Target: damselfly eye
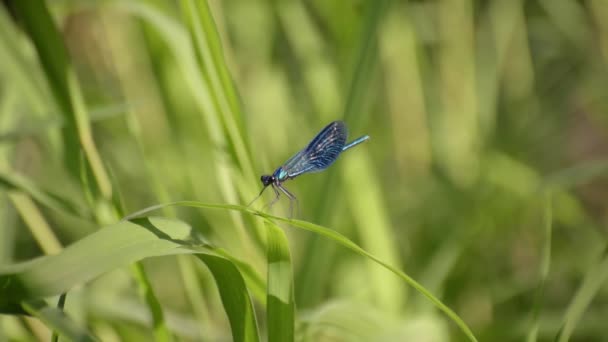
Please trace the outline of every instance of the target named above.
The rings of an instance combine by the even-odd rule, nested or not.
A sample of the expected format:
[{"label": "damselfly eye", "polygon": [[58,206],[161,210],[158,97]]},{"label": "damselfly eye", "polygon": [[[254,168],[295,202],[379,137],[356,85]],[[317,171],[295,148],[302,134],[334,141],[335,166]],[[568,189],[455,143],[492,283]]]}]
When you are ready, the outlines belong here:
[{"label": "damselfly eye", "polygon": [[260,179],[264,186],[267,186],[271,184],[272,182],[272,176],[268,175],[262,175]]}]

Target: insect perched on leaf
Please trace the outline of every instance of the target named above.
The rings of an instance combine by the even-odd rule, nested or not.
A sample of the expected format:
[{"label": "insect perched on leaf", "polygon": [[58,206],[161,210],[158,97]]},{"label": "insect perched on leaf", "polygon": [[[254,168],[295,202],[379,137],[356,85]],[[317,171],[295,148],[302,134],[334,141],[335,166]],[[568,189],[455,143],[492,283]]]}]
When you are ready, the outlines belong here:
[{"label": "insect perched on leaf", "polygon": [[284,193],[290,200],[290,214],[293,214],[293,202],[297,202],[297,198],[283,186],[284,182],[306,173],[320,172],[333,164],[341,153],[369,139],[368,135],[361,136],[349,143],[346,142],[348,132],[345,124],[341,121],[334,121],[321,130],[307,146],[292,157],[281,166],[276,169],[272,175],[261,175],[261,181],[264,187],[259,194],[249,205],[250,205],[261,196],[265,189],[270,185],[274,191],[276,195],[273,201],[268,204],[270,208],[280,197],[280,192]]}]

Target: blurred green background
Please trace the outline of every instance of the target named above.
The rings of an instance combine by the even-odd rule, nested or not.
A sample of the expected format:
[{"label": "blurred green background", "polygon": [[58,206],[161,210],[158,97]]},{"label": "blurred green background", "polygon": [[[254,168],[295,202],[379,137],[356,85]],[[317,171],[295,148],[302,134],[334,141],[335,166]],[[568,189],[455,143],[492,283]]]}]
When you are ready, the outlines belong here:
[{"label": "blurred green background", "polygon": [[[55,253],[121,216],[154,204],[186,199],[212,203],[246,204],[260,192],[259,175],[271,173],[332,120],[345,120],[352,138],[368,133],[372,140],[342,155],[336,164],[323,173],[303,176],[285,184],[300,200],[300,219],[323,225],[344,234],[381,259],[407,272],[457,313],[481,341],[551,341],[565,328],[571,341],[606,341],[608,309],[607,199],[608,195],[608,4],[603,0],[566,0],[256,1],[244,0],[208,1],[212,20],[195,26],[190,11],[203,1],[140,0],[112,1],[61,0],[45,1],[60,35],[49,34],[42,21],[23,18],[23,9],[9,0],[0,9],[0,212],[0,265]],[[465,337],[424,298],[386,271],[316,235],[286,228],[293,259],[297,341],[460,341]],[[175,340],[231,341],[230,329],[212,277],[205,268],[175,257],[148,259],[143,264]],[[67,311],[104,341],[151,340],[149,310],[137,295],[137,286],[128,270],[118,269],[69,293]],[[210,241],[265,275],[264,226],[234,212],[168,208],[159,214],[182,219]],[[36,319],[0,315],[0,341],[48,340],[48,330]],[[70,69],[67,86],[51,76],[54,64]],[[271,211],[278,216],[288,216],[288,202],[284,197]],[[253,207],[260,208],[273,197],[269,190]],[[47,203],[35,194],[51,194]],[[65,98],[82,100],[66,105]],[[265,309],[254,300],[257,312]]]}]

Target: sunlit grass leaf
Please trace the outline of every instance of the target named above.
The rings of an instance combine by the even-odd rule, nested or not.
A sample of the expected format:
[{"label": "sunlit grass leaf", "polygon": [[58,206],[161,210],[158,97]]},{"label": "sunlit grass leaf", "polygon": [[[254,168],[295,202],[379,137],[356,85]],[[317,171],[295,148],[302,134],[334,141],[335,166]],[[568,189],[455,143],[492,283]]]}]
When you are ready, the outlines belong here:
[{"label": "sunlit grass leaf", "polygon": [[3,289],[4,296],[0,297],[0,311],[6,304],[53,296],[68,291],[74,286],[91,280],[99,275],[149,256],[183,253],[188,252],[180,250],[180,244],[169,240],[160,238],[160,233],[164,237],[176,236],[177,232],[175,227],[179,227],[183,232],[183,226],[171,225],[172,231],[152,231],[140,225],[127,221],[123,221],[102,229],[73,244],[57,255],[41,257],[30,261],[9,265],[1,265],[0,270],[0,285]]},{"label": "sunlit grass leaf", "polygon": [[281,228],[272,222],[267,220],[267,253],[268,265],[267,298],[267,315],[268,337],[269,342],[285,342],[294,340],[294,329],[295,309],[293,287],[292,265],[287,238]]},{"label": "sunlit grass leaf", "polygon": [[235,210],[251,214],[260,216],[269,221],[277,221],[286,223],[294,227],[313,232],[317,234],[341,245],[352,251],[373,261],[396,275],[424,296],[437,308],[450,318],[462,331],[471,341],[478,341],[470,329],[459,316],[431,293],[424,287],[405,273],[381,260],[364,250],[351,240],[335,231],[325,227],[304,221],[284,218],[271,215],[258,211],[253,210],[246,206],[226,204],[212,204],[193,201],[179,201],[171,203],[162,204],[143,209],[128,216],[130,218],[141,216],[152,211],[160,209],[166,206],[185,206],[202,208],[223,209]]},{"label": "sunlit grass leaf", "polygon": [[123,221],[103,228],[66,248],[57,255],[41,257],[30,261],[0,267],[0,286],[4,295],[0,298],[0,313],[20,313],[16,308],[20,303],[57,295],[68,291],[75,286],[85,283],[104,273],[149,257],[182,254],[196,254],[209,268],[215,279],[231,325],[234,341],[259,341],[257,325],[251,302],[244,280],[236,266],[229,260],[204,247],[191,236],[191,228],[183,222],[156,217],[136,218],[133,222]]}]

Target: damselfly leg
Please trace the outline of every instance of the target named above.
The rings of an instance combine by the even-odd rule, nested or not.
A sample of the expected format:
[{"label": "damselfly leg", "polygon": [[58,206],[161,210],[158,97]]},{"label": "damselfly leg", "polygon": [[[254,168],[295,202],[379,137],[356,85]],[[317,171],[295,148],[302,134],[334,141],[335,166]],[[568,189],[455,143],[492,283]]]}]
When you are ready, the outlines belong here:
[{"label": "damselfly leg", "polygon": [[280,198],[280,194],[275,184],[271,184],[273,190],[275,194],[275,198],[272,201],[265,205],[262,209],[266,208],[270,209],[279,199]]},{"label": "damselfly leg", "polygon": [[294,217],[293,206],[293,205],[295,201],[296,211],[296,215],[299,215],[299,203],[297,197],[291,193],[284,187],[280,184],[278,184],[277,187],[289,198],[290,202],[290,219]]}]

